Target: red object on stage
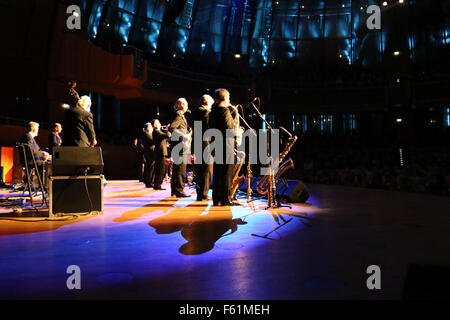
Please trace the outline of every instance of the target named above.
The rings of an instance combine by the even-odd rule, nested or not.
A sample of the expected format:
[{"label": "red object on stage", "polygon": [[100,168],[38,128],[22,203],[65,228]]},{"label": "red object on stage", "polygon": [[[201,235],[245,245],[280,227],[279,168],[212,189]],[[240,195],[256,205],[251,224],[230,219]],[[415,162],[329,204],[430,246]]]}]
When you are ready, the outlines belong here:
[{"label": "red object on stage", "polygon": [[3,174],[2,179],[4,183],[9,184],[12,182],[13,175],[14,157],[14,148],[12,147],[1,147],[0,166],[3,167]]}]

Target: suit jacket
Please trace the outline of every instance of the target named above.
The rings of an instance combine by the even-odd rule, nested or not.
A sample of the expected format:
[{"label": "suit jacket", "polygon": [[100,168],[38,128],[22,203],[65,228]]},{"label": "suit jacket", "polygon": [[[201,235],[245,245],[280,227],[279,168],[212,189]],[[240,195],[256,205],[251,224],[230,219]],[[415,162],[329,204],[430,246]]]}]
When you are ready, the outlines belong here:
[{"label": "suit jacket", "polygon": [[66,111],[64,119],[64,124],[63,126],[65,131],[63,145],[66,146],[75,146],[86,147],[91,146],[91,144],[96,138],[93,122],[93,115],[79,106]]},{"label": "suit jacket", "polygon": [[[176,111],[171,122],[170,127],[170,131],[173,136],[174,131],[179,130],[183,130],[184,135],[189,128],[189,127],[184,115],[181,111]],[[170,141],[172,142],[171,148],[172,147],[173,148],[180,143],[182,143],[182,138],[180,137],[179,139]]]},{"label": "suit jacket", "polygon": [[69,88],[68,93],[68,104],[69,104],[71,108],[75,108],[80,97],[78,93],[75,89],[71,88]]},{"label": "suit jacket", "polygon": [[170,132],[165,132],[158,130],[154,130],[153,133],[154,140],[155,146],[155,155],[158,156],[168,157],[169,155],[167,145],[167,141],[170,136],[171,136]]},{"label": "suit jacket", "polygon": [[[31,148],[32,154],[29,154],[29,150],[26,149],[27,155],[26,153],[27,159],[30,162],[32,158],[33,157],[38,160],[38,159],[42,159],[44,155],[44,152],[42,151],[37,143],[30,133],[27,133],[19,139],[19,142],[24,144],[28,144]],[[25,159],[23,159],[23,155],[21,151],[20,154],[20,160],[23,165],[25,163]]]},{"label": "suit jacket", "polygon": [[[210,110],[202,106],[201,106],[197,108],[192,112],[193,132],[193,137],[199,136],[203,137],[204,132],[208,129],[209,125],[209,118]],[[202,128],[201,132],[196,132],[195,127],[195,123],[193,122],[199,122],[200,120],[202,124]],[[209,141],[203,141],[202,144],[202,152],[209,143]],[[195,139],[193,139],[191,148],[191,152],[194,153],[195,149]]]},{"label": "suit jacket", "polygon": [[60,136],[56,133],[52,131],[52,132],[49,133],[48,138],[48,142],[50,153],[52,153],[53,148],[61,146],[62,142],[62,140]]},{"label": "suit jacket", "polygon": [[218,129],[222,133],[224,142],[223,149],[224,161],[226,158],[227,153],[231,158],[231,153],[234,152],[235,144],[235,137],[226,137],[227,129],[234,129],[235,125],[234,120],[228,107],[222,104],[214,104],[211,109],[209,116],[209,128],[214,129]]},{"label": "suit jacket", "polygon": [[234,120],[228,107],[220,104],[214,104],[211,109],[209,116],[209,128],[213,128],[218,129],[225,135],[227,129],[234,129],[235,125]]},{"label": "suit jacket", "polygon": [[145,159],[149,161],[153,160],[154,158],[155,145],[154,138],[153,133],[149,133],[151,134],[144,133],[142,139],[143,151]]}]

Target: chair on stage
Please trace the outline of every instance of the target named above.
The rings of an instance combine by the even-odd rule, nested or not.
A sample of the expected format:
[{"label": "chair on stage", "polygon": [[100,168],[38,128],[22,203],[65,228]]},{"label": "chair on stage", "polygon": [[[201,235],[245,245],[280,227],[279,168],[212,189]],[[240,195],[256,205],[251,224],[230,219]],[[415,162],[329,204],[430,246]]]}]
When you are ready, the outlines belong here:
[{"label": "chair on stage", "polygon": [[[42,205],[46,204],[46,189],[43,184],[44,164],[37,165],[40,160],[36,161],[35,157],[30,145],[25,143],[16,143],[17,148],[19,149],[20,161],[21,165],[25,172],[24,183],[25,181],[24,194],[28,190],[29,194],[29,198],[31,206],[33,206],[33,190],[35,195],[40,189],[42,196]],[[36,177],[38,181],[38,187],[37,189],[33,183],[33,181]]]}]

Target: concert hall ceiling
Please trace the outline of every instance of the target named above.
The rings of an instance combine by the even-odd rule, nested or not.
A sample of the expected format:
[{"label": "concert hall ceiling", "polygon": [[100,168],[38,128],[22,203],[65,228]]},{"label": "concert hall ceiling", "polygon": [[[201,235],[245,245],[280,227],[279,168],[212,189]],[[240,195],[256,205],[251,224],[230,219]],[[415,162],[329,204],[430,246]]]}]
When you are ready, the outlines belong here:
[{"label": "concert hall ceiling", "polygon": [[[288,60],[294,60],[307,63],[321,63],[325,60],[347,65],[376,66],[383,62],[383,56],[398,51],[420,64],[444,56],[443,50],[450,42],[450,26],[448,22],[448,1],[440,0],[391,0],[387,1],[367,0],[331,0],[325,1],[303,0],[99,0],[82,0],[82,9],[89,14],[88,35],[92,41],[110,48],[117,46],[132,46],[141,49],[148,55],[178,59],[200,57],[206,63],[218,63],[228,57],[243,58],[253,67],[262,67]],[[378,30],[368,30],[366,23],[370,15],[366,9],[371,5],[377,5],[381,8],[382,27]]]}]

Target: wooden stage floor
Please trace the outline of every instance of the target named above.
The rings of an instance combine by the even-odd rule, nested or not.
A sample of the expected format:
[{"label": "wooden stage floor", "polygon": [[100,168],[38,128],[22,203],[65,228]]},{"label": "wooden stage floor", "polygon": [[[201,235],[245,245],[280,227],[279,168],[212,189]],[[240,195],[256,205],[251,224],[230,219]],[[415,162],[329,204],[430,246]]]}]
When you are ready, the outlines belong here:
[{"label": "wooden stage floor", "polygon": [[[247,204],[245,199],[240,200],[242,206],[226,207],[212,207],[212,202],[196,202],[194,193],[190,198],[180,199],[170,197],[170,190],[154,191],[135,181],[111,181],[105,186],[104,201],[105,215],[81,217],[64,221],[35,221],[43,218],[22,217],[19,222],[5,207],[0,212],[0,299],[215,299],[219,300],[238,299],[401,299],[409,264],[413,263],[438,266],[450,266],[450,198],[415,194],[323,185],[307,185],[311,195],[306,203],[273,210],[264,210],[267,202],[260,200]],[[381,267],[381,290],[369,290],[366,285],[367,269],[371,264]],[[81,274],[81,290],[67,290],[67,268],[72,265],[80,266]],[[192,194],[194,190],[186,188],[187,193]]]}]

